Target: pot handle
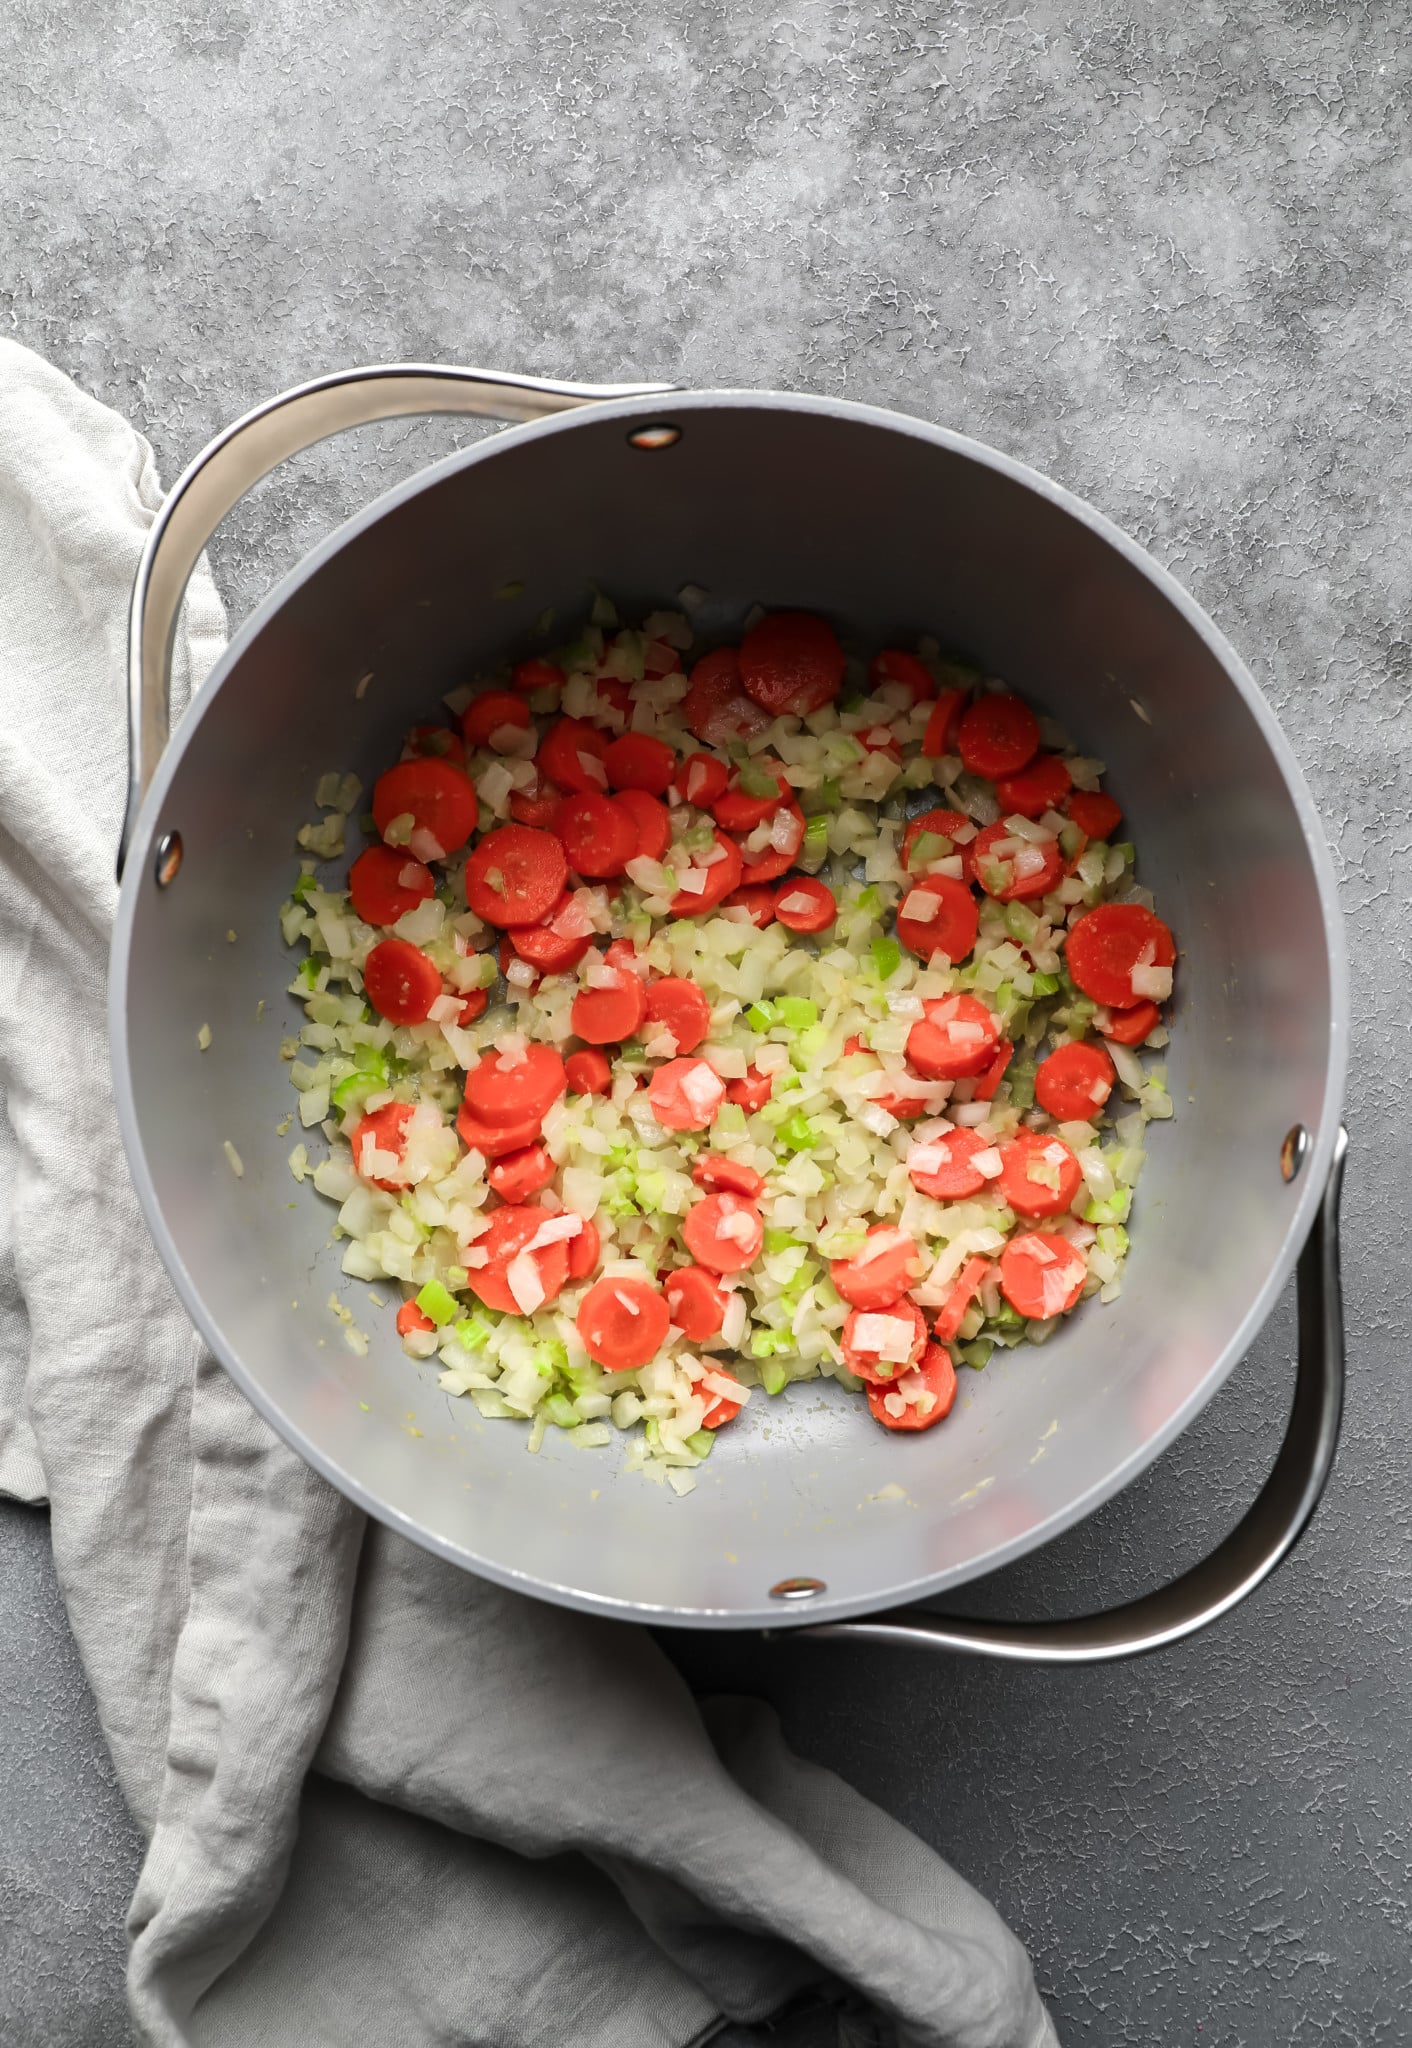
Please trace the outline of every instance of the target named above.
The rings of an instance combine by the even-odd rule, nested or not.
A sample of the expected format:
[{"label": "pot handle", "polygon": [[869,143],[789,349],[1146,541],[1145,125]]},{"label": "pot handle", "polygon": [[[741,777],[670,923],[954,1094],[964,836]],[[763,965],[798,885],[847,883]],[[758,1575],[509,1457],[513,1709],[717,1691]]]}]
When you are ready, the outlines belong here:
[{"label": "pot handle", "polygon": [[252,409],[217,436],[190,464],[167,496],[150,529],[137,570],[128,624],[129,784],[117,864],[121,880],[139,809],[168,738],[170,662],[182,596],[200,555],[223,518],[252,487],[283,460],[347,428],[397,417],[445,413],[522,422],[606,400],[654,396],[676,388],[665,384],[592,385],[519,377],[492,371],[444,366],[390,365],[339,372],[298,386]]},{"label": "pot handle", "polygon": [[1166,1647],[1192,1635],[1235,1607],[1259,1586],[1288,1555],[1310,1521],[1329,1477],[1339,1435],[1344,1383],[1344,1339],[1337,1225],[1348,1137],[1340,1129],[1325,1191],[1297,1267],[1298,1371],[1289,1425],[1274,1468],[1246,1516],[1209,1557],[1166,1587],[1110,1611],[1053,1622],[1011,1622],[947,1617],[916,1608],[808,1628],[800,1633],[863,1643],[970,1653],[1016,1663],[1058,1666],[1116,1661]]}]

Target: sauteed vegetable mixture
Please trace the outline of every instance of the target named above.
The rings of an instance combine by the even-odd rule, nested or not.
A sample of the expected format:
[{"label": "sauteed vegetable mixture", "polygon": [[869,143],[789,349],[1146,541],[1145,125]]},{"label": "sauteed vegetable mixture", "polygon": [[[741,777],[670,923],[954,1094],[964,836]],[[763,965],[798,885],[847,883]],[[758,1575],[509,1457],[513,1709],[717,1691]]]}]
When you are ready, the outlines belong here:
[{"label": "sauteed vegetable mixture", "polygon": [[447,702],[453,723],[418,725],[373,788],[364,844],[340,885],[320,881],[361,795],[352,777],[325,776],[282,931],[308,948],[293,985],[308,1020],[284,1046],[304,1125],[330,1141],[317,1166],[301,1143],[290,1166],[338,1206],[345,1273],[402,1284],[396,1327],[414,1358],[441,1357],[441,1385],[491,1416],[529,1420],[531,1449],[551,1426],[590,1446],[629,1430],[628,1462],[686,1491],[719,1431],[755,1396],[822,1373],[861,1393],[878,1424],[900,1433],[931,1429],[952,1410],[959,1368],[984,1368],[996,1348],[1043,1342],[1084,1297],[1119,1293],[1147,1121],[1172,1114],[1163,1069],[1137,1055],[1165,1044],[1175,942],[1141,886],[1102,770],[1011,691],[923,645],[851,660],[824,619],[788,610],[756,615],[737,644],[698,652],[686,613],[664,610],[626,628],[602,599],[574,643]]}]

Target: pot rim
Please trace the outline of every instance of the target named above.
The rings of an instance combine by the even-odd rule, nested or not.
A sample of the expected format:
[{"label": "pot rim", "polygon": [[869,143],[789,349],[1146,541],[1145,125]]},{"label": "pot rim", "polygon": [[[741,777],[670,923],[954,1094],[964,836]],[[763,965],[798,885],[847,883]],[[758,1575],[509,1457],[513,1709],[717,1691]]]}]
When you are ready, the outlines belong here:
[{"label": "pot rim", "polygon": [[[948,1589],[980,1580],[1046,1544],[1081,1522],[1145,1471],[1208,1404],[1249,1348],[1287,1284],[1323,1199],[1338,1139],[1348,1063],[1349,995],[1347,955],[1331,852],[1302,771],[1269,704],[1235,649],[1176,578],[1100,510],[1038,470],[971,436],[888,408],[818,395],[725,387],[595,402],[539,420],[512,424],[420,469],[382,493],[330,533],[285,573],[241,624],[196,692],[164,751],[136,821],[113,930],[109,990],[110,1045],[119,1125],[135,1186],[158,1252],[201,1336],[253,1406],[302,1459],[363,1510],[433,1554],[511,1589],[610,1618],[705,1629],[810,1627],[936,1596]],[[148,1166],[132,1092],[127,1023],[128,962],[138,889],[148,876],[164,805],[203,712],[273,614],[347,544],[396,508],[449,475],[514,451],[522,442],[613,421],[650,424],[726,405],[842,418],[919,439],[1019,483],[1090,529],[1152,584],[1204,643],[1241,696],[1269,747],[1295,808],[1316,881],[1329,967],[1329,1036],[1323,1112],[1304,1163],[1278,1255],[1221,1354],[1200,1382],[1163,1422],[1078,1494],[1036,1526],[987,1550],[982,1558],[868,1595],[823,1595],[798,1609],[757,1607],[684,1609],[598,1595],[522,1573],[427,1529],[377,1497],[289,1419],[247,1370],[206,1307],[167,1226]]]}]

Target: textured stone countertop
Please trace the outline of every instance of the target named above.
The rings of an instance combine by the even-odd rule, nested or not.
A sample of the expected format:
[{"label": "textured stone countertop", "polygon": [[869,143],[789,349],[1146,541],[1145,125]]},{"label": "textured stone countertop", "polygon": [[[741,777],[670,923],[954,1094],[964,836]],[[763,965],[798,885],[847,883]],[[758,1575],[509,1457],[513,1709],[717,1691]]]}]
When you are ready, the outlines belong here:
[{"label": "textured stone countertop", "polygon": [[[694,1637],[679,1651],[696,1683],[758,1687],[778,1701],[792,1738],[916,1826],[992,1896],[1029,1945],[1066,2042],[1101,2048],[1405,2043],[1412,2009],[1412,1709],[1408,1318],[1412,1127],[1407,1110],[1412,761],[1408,284],[1411,49],[1402,8],[1379,4],[1029,4],[736,0],[613,8],[312,0],[15,2],[0,89],[4,331],[45,353],[145,429],[168,476],[223,422],[266,393],[353,360],[452,359],[586,378],[640,375],[843,393],[953,424],[1028,460],[1095,502],[1171,567],[1240,647],[1292,739],[1326,823],[1342,881],[1355,993],[1345,1249],[1351,1381],[1341,1460],[1311,1535],[1273,1583],[1202,1640],[1130,1667],[1051,1675],[818,1645]],[[50,1570],[43,1517],[0,1510],[0,2040],[46,2048],[125,2042],[120,1926],[139,1851],[116,1797]],[[1289,1302],[1216,1401],[1145,1479],[1049,1551],[1004,1575],[993,1596],[1018,1613],[1073,1609],[1140,1591],[1210,1548],[1256,1490],[1278,1443],[1293,1373]],[[238,514],[213,553],[236,612],[333,521],[452,441],[451,429],[403,425],[306,458]]]}]

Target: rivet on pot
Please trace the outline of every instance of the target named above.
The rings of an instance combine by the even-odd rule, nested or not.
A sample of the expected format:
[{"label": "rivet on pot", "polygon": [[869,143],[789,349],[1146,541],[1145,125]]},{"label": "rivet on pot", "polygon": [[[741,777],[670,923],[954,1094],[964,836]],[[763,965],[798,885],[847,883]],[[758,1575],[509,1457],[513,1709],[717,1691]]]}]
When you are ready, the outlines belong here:
[{"label": "rivet on pot", "polygon": [[676,444],[681,438],[682,430],[679,426],[663,422],[633,430],[627,437],[629,445],[642,450],[653,451],[667,448]]},{"label": "rivet on pot", "polygon": [[795,1577],[780,1581],[770,1588],[770,1597],[784,1601],[798,1601],[810,1599],[827,1590],[826,1583],[819,1579],[810,1577]]},{"label": "rivet on pot", "polygon": [[1285,1183],[1291,1183],[1296,1179],[1306,1159],[1310,1143],[1308,1131],[1302,1124],[1296,1124],[1287,1134],[1282,1143],[1280,1154],[1280,1169]]},{"label": "rivet on pot", "polygon": [[180,869],[183,856],[183,844],[180,832],[170,830],[163,834],[157,845],[154,866],[155,879],[159,888],[165,888],[173,881]]}]

